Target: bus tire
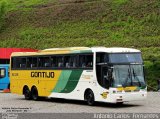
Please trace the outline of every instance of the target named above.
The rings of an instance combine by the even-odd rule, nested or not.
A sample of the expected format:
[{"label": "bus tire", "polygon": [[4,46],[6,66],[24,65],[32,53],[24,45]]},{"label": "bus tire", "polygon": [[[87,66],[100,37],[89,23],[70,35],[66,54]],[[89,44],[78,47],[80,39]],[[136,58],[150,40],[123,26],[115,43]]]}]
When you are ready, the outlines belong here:
[{"label": "bus tire", "polygon": [[92,90],[88,89],[85,93],[85,99],[88,105],[90,106],[94,105],[95,101],[94,94]]},{"label": "bus tire", "polygon": [[31,93],[28,87],[26,85],[23,89],[23,93],[26,100],[30,100],[31,98]]},{"label": "bus tire", "polygon": [[39,99],[37,87],[36,89],[35,85],[33,88],[32,86],[31,93],[32,99],[36,101]]}]

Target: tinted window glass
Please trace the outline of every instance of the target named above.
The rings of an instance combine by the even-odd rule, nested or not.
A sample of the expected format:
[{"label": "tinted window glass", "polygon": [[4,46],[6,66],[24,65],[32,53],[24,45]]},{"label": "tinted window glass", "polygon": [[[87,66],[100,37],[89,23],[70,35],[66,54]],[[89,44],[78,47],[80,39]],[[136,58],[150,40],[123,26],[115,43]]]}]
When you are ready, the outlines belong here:
[{"label": "tinted window glass", "polygon": [[72,67],[70,65],[71,56],[65,56],[64,59],[64,67],[68,68]]},{"label": "tinted window glass", "polygon": [[8,59],[0,59],[0,64],[9,64],[10,60]]},{"label": "tinted window glass", "polygon": [[50,67],[51,66],[50,57],[39,57],[38,60],[39,58],[38,62],[39,61],[38,67]]},{"label": "tinted window glass", "polygon": [[96,63],[105,63],[109,61],[108,54],[104,53],[96,53]]},{"label": "tinted window glass", "polygon": [[79,55],[79,66],[83,68],[86,68],[93,67],[93,55]]},{"label": "tinted window glass", "polygon": [[110,62],[113,63],[142,63],[142,58],[140,53],[138,54],[109,54]]},{"label": "tinted window glass", "polygon": [[35,57],[33,58],[32,59],[32,68],[37,67],[37,58]]},{"label": "tinted window glass", "polygon": [[70,67],[74,67],[73,68],[77,67],[77,56],[71,56],[70,59],[69,64],[70,62]]},{"label": "tinted window glass", "polygon": [[33,58],[29,57],[27,59],[27,68],[32,68],[32,59]]},{"label": "tinted window glass", "polygon": [[58,67],[58,63],[57,58],[56,56],[52,56],[51,59],[51,67]]},{"label": "tinted window glass", "polygon": [[62,56],[57,56],[57,60],[58,66],[59,68],[64,67],[64,57]]},{"label": "tinted window glass", "polygon": [[12,68],[16,68],[16,58],[12,58]]},{"label": "tinted window glass", "polygon": [[73,68],[77,67],[76,59],[76,55],[72,56],[64,56],[64,64],[66,68]]},{"label": "tinted window glass", "polygon": [[21,68],[26,68],[26,58],[21,58],[20,67]]}]

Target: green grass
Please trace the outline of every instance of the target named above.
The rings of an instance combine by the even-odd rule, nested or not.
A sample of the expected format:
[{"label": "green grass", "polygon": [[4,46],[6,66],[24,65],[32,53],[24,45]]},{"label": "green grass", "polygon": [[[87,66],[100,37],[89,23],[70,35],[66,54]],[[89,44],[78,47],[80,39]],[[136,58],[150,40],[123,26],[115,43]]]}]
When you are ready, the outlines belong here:
[{"label": "green grass", "polygon": [[58,0],[2,0],[5,1],[7,3],[7,7],[8,7],[7,11],[22,10],[30,10],[35,7],[38,7],[40,4],[40,6],[44,5],[48,3],[56,2]]},{"label": "green grass", "polygon": [[4,1],[0,1],[0,31],[1,31],[4,24],[5,15],[6,11],[6,2]]},{"label": "green grass", "polygon": [[112,3],[114,7],[118,7],[122,5],[127,4],[127,2],[130,0],[112,0]]},{"label": "green grass", "polygon": [[[159,76],[160,78],[160,67],[159,63],[160,59],[160,19],[159,10],[160,0],[144,0],[115,0],[111,1],[97,0],[85,0],[81,2],[76,2],[76,0],[67,0],[63,1],[53,0],[7,0],[7,8],[6,19],[4,23],[4,27],[0,34],[0,38],[1,42],[0,47],[26,47],[40,49],[55,47],[90,46],[121,47],[129,47],[136,48],[141,50],[143,54],[143,58],[145,61],[146,76],[148,84],[149,85],[154,88],[156,88],[156,81]],[[153,89],[149,87],[149,90],[153,90]]]}]

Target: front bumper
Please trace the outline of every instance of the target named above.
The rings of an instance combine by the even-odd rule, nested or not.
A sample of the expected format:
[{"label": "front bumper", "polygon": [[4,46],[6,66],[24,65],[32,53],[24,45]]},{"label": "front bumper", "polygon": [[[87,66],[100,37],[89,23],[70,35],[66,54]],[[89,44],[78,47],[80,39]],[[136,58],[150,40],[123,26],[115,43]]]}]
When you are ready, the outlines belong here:
[{"label": "front bumper", "polygon": [[116,94],[113,93],[109,95],[108,96],[108,100],[107,98],[108,102],[110,102],[114,103],[123,102],[136,101],[145,100],[147,96],[147,92],[145,91],[141,91],[137,92],[128,92],[114,93]]}]

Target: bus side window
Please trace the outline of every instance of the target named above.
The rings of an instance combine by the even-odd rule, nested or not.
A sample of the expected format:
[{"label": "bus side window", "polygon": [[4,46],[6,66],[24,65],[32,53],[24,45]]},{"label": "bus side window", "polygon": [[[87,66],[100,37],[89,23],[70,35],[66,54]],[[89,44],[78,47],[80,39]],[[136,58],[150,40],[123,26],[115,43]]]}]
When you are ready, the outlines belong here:
[{"label": "bus side window", "polygon": [[86,68],[85,56],[86,55],[79,55],[79,66],[84,68],[85,66]]},{"label": "bus side window", "polygon": [[4,78],[6,74],[5,71],[6,73],[6,69],[2,68],[0,70],[0,78]]},{"label": "bus side window", "polygon": [[16,66],[15,68],[21,68],[21,58],[15,58],[15,62]]},{"label": "bus side window", "polygon": [[20,67],[22,68],[26,68],[26,58],[22,58],[21,61]]},{"label": "bus side window", "polygon": [[86,67],[93,67],[93,55],[86,55]]},{"label": "bus side window", "polygon": [[43,57],[41,58],[40,56],[38,59],[38,67],[42,67]]},{"label": "bus side window", "polygon": [[11,64],[12,68],[18,68],[19,64],[18,66],[18,61],[16,57],[13,57],[11,62],[13,63]]},{"label": "bus side window", "polygon": [[58,63],[57,61],[58,65],[59,68],[64,67],[64,60],[63,56],[59,56],[57,57],[58,59],[57,58]]},{"label": "bus side window", "polygon": [[52,56],[51,59],[51,67],[58,67],[57,58],[56,56]]},{"label": "bus side window", "polygon": [[89,54],[90,55],[79,55],[79,66],[83,68],[89,68],[93,67],[93,55]]},{"label": "bus side window", "polygon": [[101,52],[100,53],[96,53],[96,64],[102,63],[106,63],[110,61],[109,60],[108,54]]},{"label": "bus side window", "polygon": [[76,57],[77,59],[76,54],[75,56],[71,56],[70,59],[69,63],[70,61],[70,66],[74,68],[77,67],[77,63],[76,60],[77,62]]},{"label": "bus side window", "polygon": [[32,59],[32,65],[31,63],[32,67],[31,65],[32,68],[37,67],[37,58],[35,57],[33,58]]},{"label": "bus side window", "polygon": [[16,65],[15,58],[12,57],[11,60],[11,66],[12,68],[16,68]]},{"label": "bus side window", "polygon": [[29,57],[27,59],[27,68],[32,68],[32,59],[33,58]]},{"label": "bus side window", "polygon": [[44,57],[43,67],[50,67],[51,66],[50,57]]},{"label": "bus side window", "polygon": [[39,57],[38,61],[39,61],[38,67],[50,67],[51,65],[50,61],[50,57]]},{"label": "bus side window", "polygon": [[71,67],[70,60],[71,56],[65,56],[64,59],[64,63],[66,68],[70,68]]}]

